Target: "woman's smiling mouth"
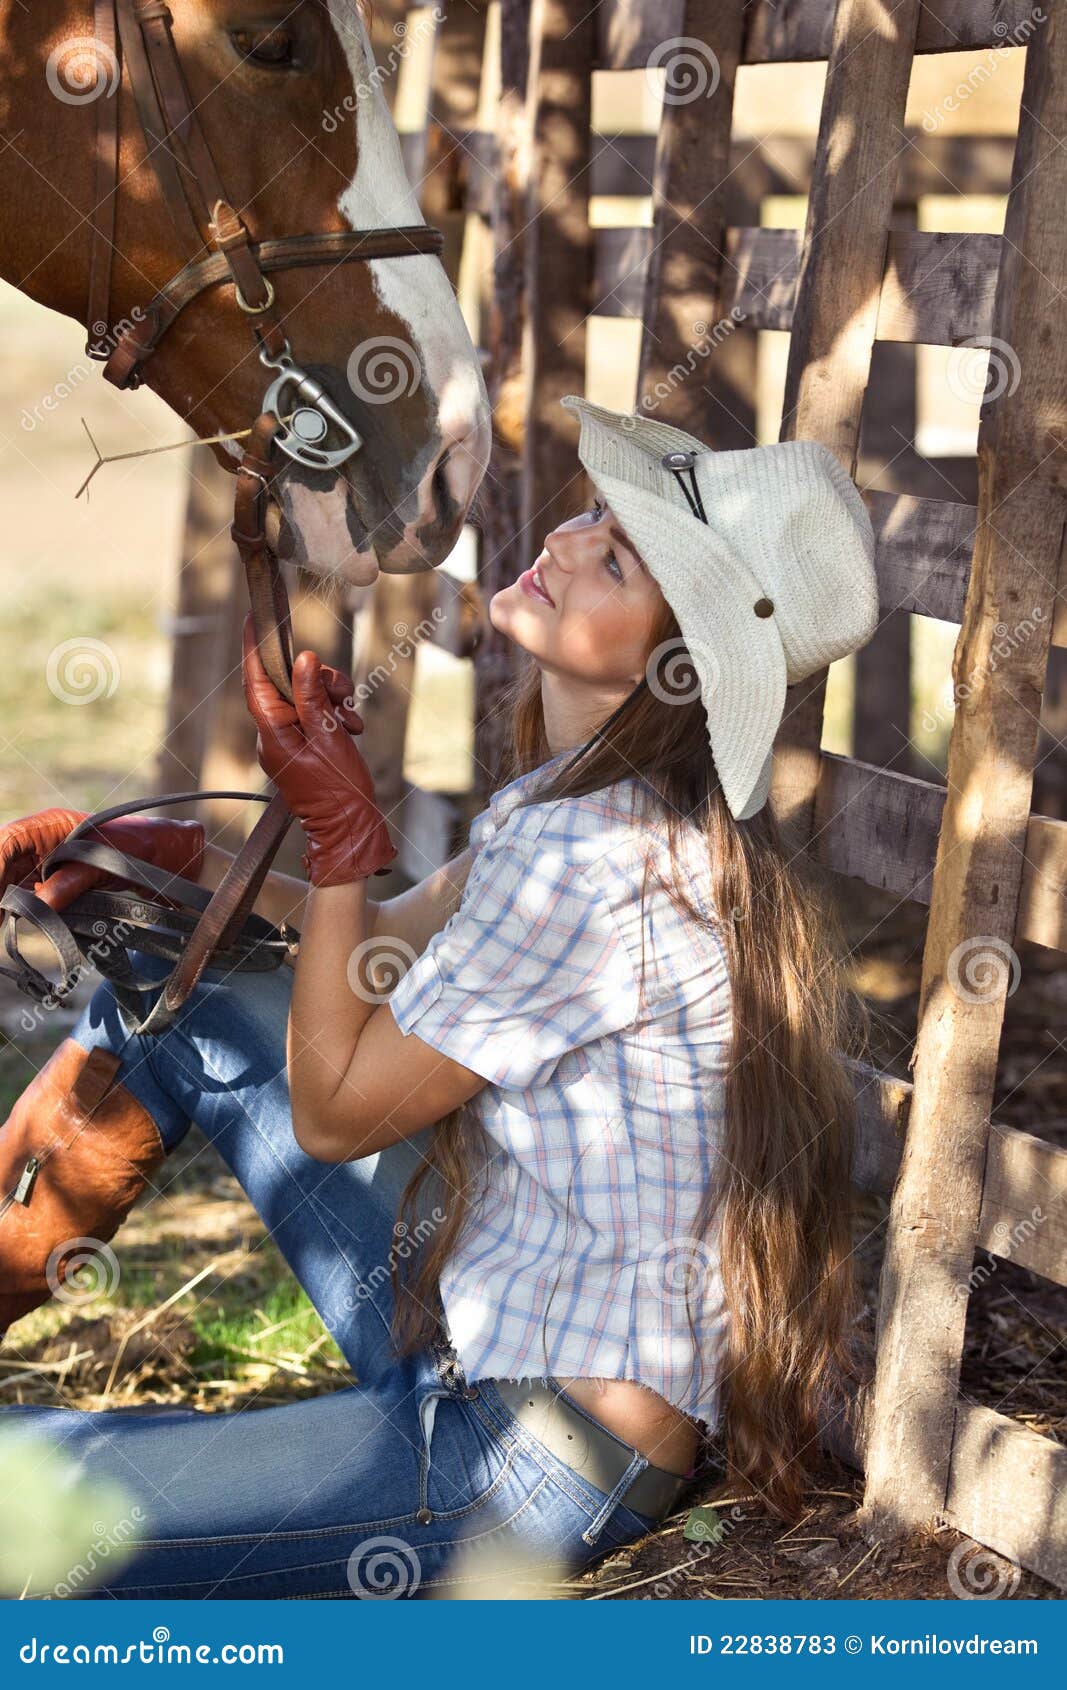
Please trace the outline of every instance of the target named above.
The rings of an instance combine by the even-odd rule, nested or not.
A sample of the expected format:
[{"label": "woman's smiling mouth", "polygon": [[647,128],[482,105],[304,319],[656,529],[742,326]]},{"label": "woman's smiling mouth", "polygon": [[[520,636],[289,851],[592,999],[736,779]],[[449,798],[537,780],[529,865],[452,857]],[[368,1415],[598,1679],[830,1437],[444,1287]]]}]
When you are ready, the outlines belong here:
[{"label": "woman's smiling mouth", "polygon": [[555,608],[554,601],[544,585],[538,564],[534,566],[519,576],[519,583],[522,589],[527,595],[538,599]]}]

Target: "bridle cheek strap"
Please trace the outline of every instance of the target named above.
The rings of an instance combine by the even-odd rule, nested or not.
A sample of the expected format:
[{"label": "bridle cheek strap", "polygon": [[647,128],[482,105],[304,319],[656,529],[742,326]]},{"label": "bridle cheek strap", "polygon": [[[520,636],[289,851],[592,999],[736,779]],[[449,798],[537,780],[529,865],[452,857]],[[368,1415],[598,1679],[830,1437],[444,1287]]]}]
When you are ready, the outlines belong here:
[{"label": "bridle cheek strap", "polygon": [[[236,304],[250,318],[261,353],[276,361],[291,355],[284,327],[275,309],[275,289],[268,272],[303,266],[326,265],[442,252],[443,233],[425,224],[358,230],[338,230],[255,241],[223,185],[187,85],[172,34],[170,9],[162,0],[94,0],[95,31],[104,54],[114,56],[114,87],[96,102],[98,113],[90,255],[87,353],[105,364],[104,377],[120,388],[138,386],[143,366],[185,306],[209,288],[225,282],[232,284]],[[143,307],[133,307],[130,322],[112,328],[110,290],[119,171],[119,92],[125,66],[152,166],[176,232],[196,242],[197,252]]]}]

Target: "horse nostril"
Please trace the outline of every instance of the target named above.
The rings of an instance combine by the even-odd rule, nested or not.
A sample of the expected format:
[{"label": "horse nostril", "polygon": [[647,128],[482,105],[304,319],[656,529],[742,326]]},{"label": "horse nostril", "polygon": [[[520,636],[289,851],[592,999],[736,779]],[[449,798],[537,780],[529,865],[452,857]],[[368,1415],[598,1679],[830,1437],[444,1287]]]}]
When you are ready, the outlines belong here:
[{"label": "horse nostril", "polygon": [[434,506],[439,510],[452,501],[452,496],[445,471],[450,455],[450,449],[446,449],[439,458],[434,470],[431,484]]}]

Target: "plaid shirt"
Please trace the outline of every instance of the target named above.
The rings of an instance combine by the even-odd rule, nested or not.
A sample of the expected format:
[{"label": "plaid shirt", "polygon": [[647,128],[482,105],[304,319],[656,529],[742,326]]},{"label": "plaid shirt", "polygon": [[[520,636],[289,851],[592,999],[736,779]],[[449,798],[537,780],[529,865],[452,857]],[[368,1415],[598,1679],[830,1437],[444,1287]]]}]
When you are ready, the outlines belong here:
[{"label": "plaid shirt", "polygon": [[[441,1293],[449,1334],[467,1378],[598,1377],[638,1380],[714,1429],[718,1416],[718,1375],[726,1326],[716,1235],[696,1236],[697,1206],[717,1164],[731,1023],[729,985],[723,941],[677,911],[652,874],[641,909],[645,855],[666,877],[669,865],[665,827],[635,804],[640,784],[630,779],[590,795],[516,808],[517,801],[561,763],[565,753],[499,791],[471,826],[472,868],[458,909],[398,984],[390,1000],[396,1023],[489,1082],[472,1102],[488,1150],[488,1184],[442,1274]],[[686,879],[695,903],[708,910],[707,844],[688,828]]]}]

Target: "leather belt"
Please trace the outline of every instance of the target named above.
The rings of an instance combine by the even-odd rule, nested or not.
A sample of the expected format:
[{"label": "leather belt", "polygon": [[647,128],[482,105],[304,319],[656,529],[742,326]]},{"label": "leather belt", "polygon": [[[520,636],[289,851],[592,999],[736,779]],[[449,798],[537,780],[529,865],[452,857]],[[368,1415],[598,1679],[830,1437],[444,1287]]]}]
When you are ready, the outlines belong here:
[{"label": "leather belt", "polygon": [[[584,1414],[560,1393],[561,1386],[547,1386],[539,1381],[520,1382],[496,1379],[490,1382],[504,1405],[516,1420],[560,1460],[602,1492],[611,1495],[638,1452]],[[650,1464],[637,1476],[619,1501],[640,1514],[658,1520],[668,1515],[688,1479]]]}]

